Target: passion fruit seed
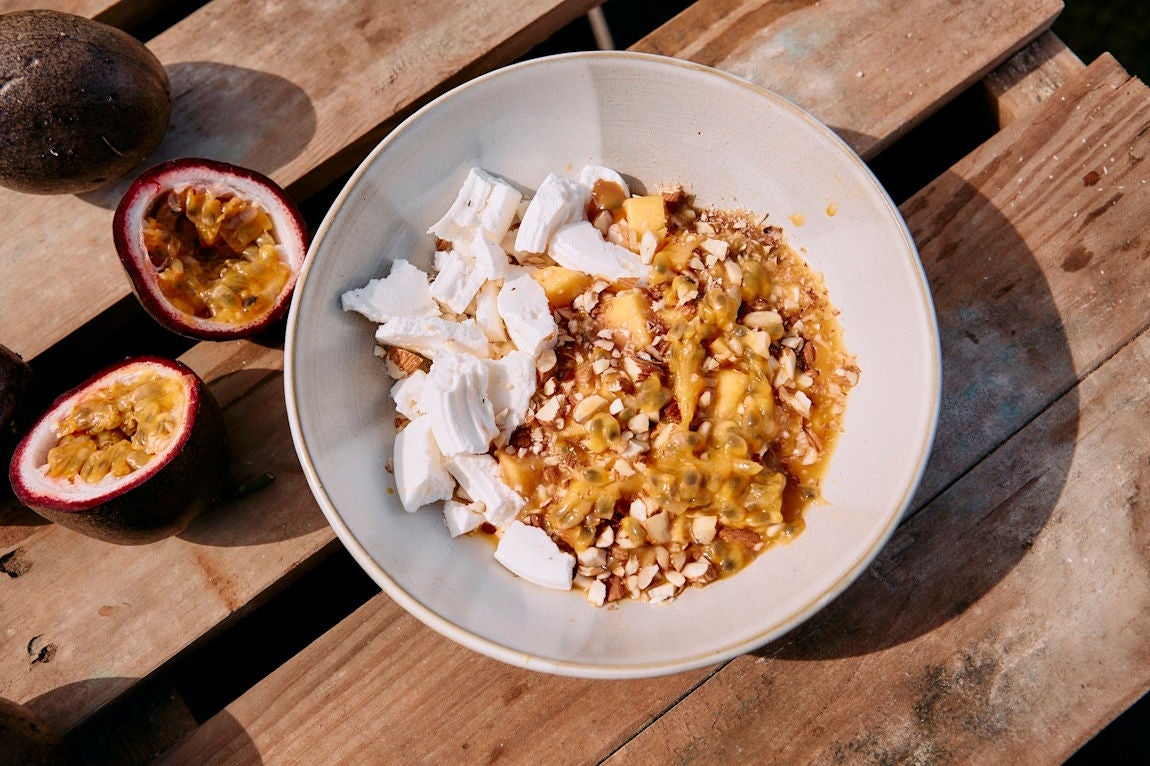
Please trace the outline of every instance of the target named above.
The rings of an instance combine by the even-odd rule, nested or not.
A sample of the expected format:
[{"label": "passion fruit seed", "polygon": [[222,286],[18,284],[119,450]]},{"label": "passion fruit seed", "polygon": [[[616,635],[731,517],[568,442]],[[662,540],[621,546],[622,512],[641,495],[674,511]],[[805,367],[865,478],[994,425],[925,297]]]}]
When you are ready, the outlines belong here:
[{"label": "passion fruit seed", "polygon": [[134,381],[120,381],[85,396],[60,422],[57,428],[59,443],[48,451],[47,475],[52,478],[81,479],[90,483],[98,482],[109,475],[120,478],[144,466],[167,446],[178,427],[175,414],[184,408],[186,397],[183,386],[176,380],[148,371]]},{"label": "passion fruit seed", "polygon": [[190,187],[167,194],[145,219],[143,238],[150,259],[158,271],[158,284],[162,293],[176,309],[192,316],[233,324],[245,323],[270,311],[293,271],[279,257],[272,219],[258,204],[230,195],[216,196],[211,190]]}]

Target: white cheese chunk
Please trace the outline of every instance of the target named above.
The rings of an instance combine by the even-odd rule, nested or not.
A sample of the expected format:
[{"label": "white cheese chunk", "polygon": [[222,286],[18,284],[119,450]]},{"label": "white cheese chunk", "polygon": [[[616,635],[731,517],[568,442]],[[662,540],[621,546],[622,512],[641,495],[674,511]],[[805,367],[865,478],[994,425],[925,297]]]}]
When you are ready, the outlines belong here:
[{"label": "white cheese chunk", "polygon": [[537,385],[535,361],[532,355],[522,351],[514,351],[497,360],[488,360],[489,380],[488,394],[495,412],[501,443],[505,443],[515,429],[522,423]]},{"label": "white cheese chunk", "polygon": [[626,248],[605,240],[601,232],[588,222],[582,221],[562,227],[551,238],[548,254],[562,267],[613,281],[628,278],[644,281],[648,270],[643,264],[639,256]]},{"label": "white cheese chunk", "polygon": [[427,274],[406,260],[400,259],[393,262],[389,275],[385,278],[370,280],[364,287],[344,292],[341,298],[342,310],[358,312],[373,322],[381,323],[400,317],[426,317],[439,316],[440,310],[431,297]]},{"label": "white cheese chunk", "polygon": [[528,353],[535,357],[544,349],[553,347],[557,338],[558,330],[545,293],[539,283],[525,270],[515,268],[500,289],[497,299],[497,308],[511,340],[517,349]]},{"label": "white cheese chunk", "polygon": [[503,531],[494,556],[499,563],[518,576],[537,585],[558,590],[570,590],[575,563],[575,557],[569,553],[562,551],[543,529],[516,521]]},{"label": "white cheese chunk", "polygon": [[374,339],[380,344],[400,347],[434,360],[438,355],[446,350],[462,350],[475,355],[484,357],[488,356],[488,341],[473,318],[458,322],[436,317],[396,317],[379,326]]},{"label": "white cheese chunk", "polygon": [[443,517],[450,534],[454,538],[467,533],[479,527],[485,520],[482,512],[478,509],[482,507],[480,503],[474,502],[467,504],[452,499],[446,501],[443,506]]},{"label": "white cheese chunk", "polygon": [[492,243],[501,241],[513,222],[522,194],[512,185],[479,168],[471,168],[468,173],[455,201],[443,217],[429,228],[428,232],[442,239],[454,242],[472,232],[483,232]]},{"label": "white cheese chunk", "polygon": [[506,275],[510,261],[506,253],[500,245],[488,239],[484,233],[476,233],[469,236],[463,237],[453,241],[454,248],[462,254],[471,259],[482,278],[488,280],[502,279]]},{"label": "white cheese chunk", "polygon": [[430,293],[434,299],[456,314],[463,314],[485,280],[471,257],[455,250],[444,251],[437,260],[440,271],[430,286]]},{"label": "white cheese chunk", "polygon": [[580,183],[592,192],[596,183],[600,180],[616,184],[622,189],[624,199],[631,197],[628,185],[621,175],[613,169],[595,165],[587,165],[580,172]]},{"label": "white cheese chunk", "polygon": [[526,253],[541,253],[546,252],[550,237],[562,226],[580,220],[584,217],[584,208],[589,192],[579,183],[552,173],[547,176],[532,199],[523,215],[515,241],[515,251]]},{"label": "white cheese chunk", "polygon": [[437,443],[444,456],[484,453],[489,449],[491,440],[498,434],[492,403],[488,397],[489,371],[486,361],[469,354],[447,351],[440,353],[433,362],[427,377],[423,398]]},{"label": "white cheese chunk", "polygon": [[393,464],[398,496],[405,510],[413,512],[426,505],[436,501],[450,499],[456,485],[444,466],[444,459],[432,433],[431,420],[425,416],[414,419],[396,435],[394,445]]},{"label": "white cheese chunk", "polygon": [[462,491],[472,500],[483,504],[485,519],[498,528],[503,528],[515,521],[519,512],[525,506],[526,501],[502,481],[497,461],[490,454],[462,454],[448,457],[446,461],[447,471],[457,480]]},{"label": "white cheese chunk", "polygon": [[423,370],[416,370],[409,375],[397,381],[390,390],[390,394],[395,404],[397,412],[410,420],[413,420],[428,413],[422,401],[423,392],[426,381],[427,375]]},{"label": "white cheese chunk", "polygon": [[476,297],[475,312],[475,320],[486,337],[493,343],[505,343],[509,341],[503,321],[498,312],[498,296],[501,285],[498,281],[488,280],[480,289]]}]

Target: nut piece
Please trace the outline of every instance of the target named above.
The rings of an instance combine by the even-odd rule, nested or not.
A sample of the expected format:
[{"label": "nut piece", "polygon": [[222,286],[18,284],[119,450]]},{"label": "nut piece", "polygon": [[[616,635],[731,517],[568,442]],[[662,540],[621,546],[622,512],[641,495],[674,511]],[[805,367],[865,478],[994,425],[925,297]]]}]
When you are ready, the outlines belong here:
[{"label": "nut piece", "polygon": [[409,375],[421,367],[423,363],[423,358],[417,354],[395,346],[391,346],[388,350],[387,355],[387,359],[394,364],[403,375],[405,377]]}]

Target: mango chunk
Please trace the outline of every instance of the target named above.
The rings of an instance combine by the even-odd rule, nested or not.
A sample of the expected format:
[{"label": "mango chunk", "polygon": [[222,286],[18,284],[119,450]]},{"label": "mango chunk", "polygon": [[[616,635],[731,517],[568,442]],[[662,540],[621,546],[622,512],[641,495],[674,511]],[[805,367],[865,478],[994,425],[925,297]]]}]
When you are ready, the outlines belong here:
[{"label": "mango chunk", "polygon": [[627,338],[627,344],[643,349],[652,343],[653,338],[649,325],[651,317],[650,302],[645,292],[637,289],[632,289],[613,294],[604,294],[601,299],[603,307],[600,317],[605,328],[624,331]]},{"label": "mango chunk", "polygon": [[726,368],[717,370],[713,404],[713,415],[716,420],[727,420],[734,419],[739,405],[747,395],[750,380],[747,374],[738,370]]},{"label": "mango chunk", "polygon": [[661,241],[667,235],[667,223],[664,199],[661,195],[642,196],[632,197],[623,202],[623,211],[630,227],[639,239],[647,232],[653,232]]},{"label": "mango chunk", "polygon": [[575,298],[590,287],[593,281],[592,277],[584,273],[557,266],[548,266],[537,270],[531,274],[542,287],[552,308],[561,308],[570,306]]}]

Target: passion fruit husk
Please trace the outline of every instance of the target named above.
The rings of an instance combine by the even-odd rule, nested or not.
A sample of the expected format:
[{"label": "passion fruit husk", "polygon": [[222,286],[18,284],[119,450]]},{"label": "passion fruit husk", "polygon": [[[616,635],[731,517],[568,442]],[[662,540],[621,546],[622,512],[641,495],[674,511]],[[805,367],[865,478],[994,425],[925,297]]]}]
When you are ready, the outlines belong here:
[{"label": "passion fruit husk", "polygon": [[[285,316],[308,246],[307,226],[297,206],[274,180],[254,170],[214,160],[193,157],[165,161],[147,169],[133,181],[118,204],[113,220],[113,237],[116,249],[137,300],[149,315],[168,330],[198,340],[223,340],[252,337],[265,332]],[[291,271],[273,296],[244,294],[243,301],[254,303],[253,313],[237,320],[219,321],[211,315],[197,315],[181,309],[164,292],[160,285],[160,273],[174,259],[149,251],[144,232],[158,217],[157,212],[172,196],[190,188],[205,188],[221,199],[229,195],[257,204],[272,220],[276,255]],[[217,244],[205,249],[204,258],[219,258]]]},{"label": "passion fruit husk", "polygon": [[32,378],[31,368],[19,355],[0,344],[0,460],[8,461],[14,447],[25,427],[25,402]]},{"label": "passion fruit husk", "polygon": [[[230,460],[228,440],[222,412],[210,390],[190,368],[177,361],[153,357],[135,357],[107,368],[57,399],[17,445],[9,467],[9,479],[18,501],[44,518],[80,533],[107,542],[130,545],[151,543],[179,533],[192,521],[221,499]],[[94,497],[78,499],[70,495],[65,482],[57,495],[33,488],[23,473],[44,469],[30,452],[42,429],[54,429],[59,421],[84,394],[108,385],[133,365],[147,365],[182,379],[188,399],[187,413],[171,449],[125,477],[108,485],[108,490]]]},{"label": "passion fruit husk", "polygon": [[23,766],[70,766],[78,762],[59,735],[28,707],[7,699],[0,698],[0,761]]},{"label": "passion fruit husk", "polygon": [[0,184],[24,193],[55,194],[84,192],[109,184],[139,166],[158,146],[167,129],[172,109],[170,83],[164,67],[144,44],[115,27],[80,16],[47,9],[15,11],[0,15],[0,72],[5,86],[0,89],[0,108],[4,129],[0,134]]}]

